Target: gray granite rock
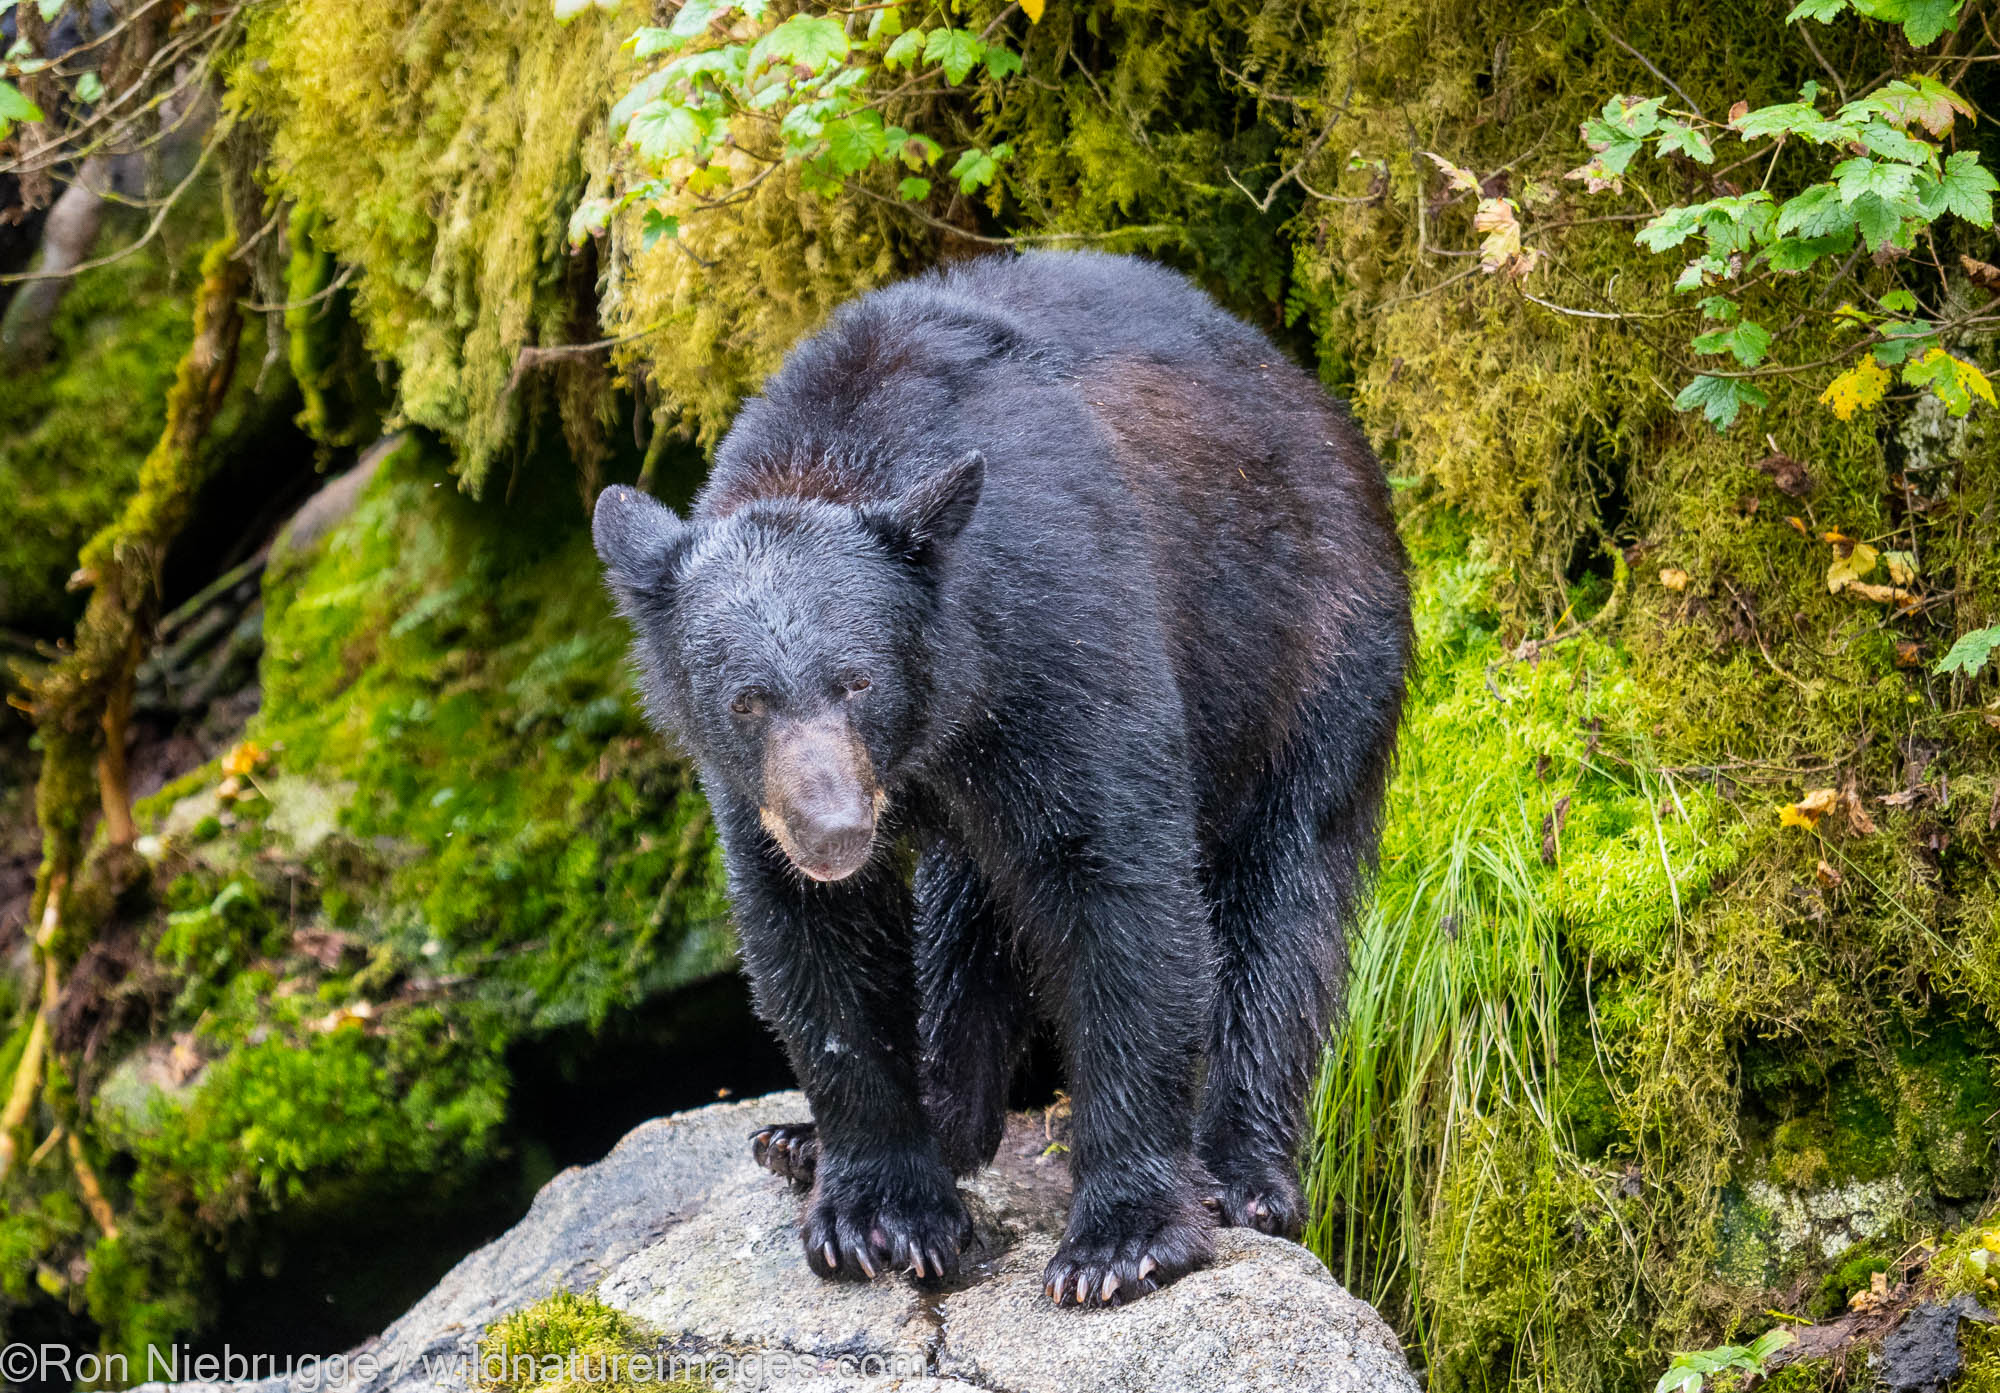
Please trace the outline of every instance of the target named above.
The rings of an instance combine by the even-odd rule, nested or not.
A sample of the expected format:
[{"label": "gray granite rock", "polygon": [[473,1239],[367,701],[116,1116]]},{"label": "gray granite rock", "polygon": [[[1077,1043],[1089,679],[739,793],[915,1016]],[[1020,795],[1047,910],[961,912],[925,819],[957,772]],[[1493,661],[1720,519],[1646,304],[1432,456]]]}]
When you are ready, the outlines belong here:
[{"label": "gray granite rock", "polygon": [[1369,1306],[1344,1291],[1303,1248],[1252,1232],[1221,1232],[1214,1265],[1124,1308],[1086,1311],[1051,1306],[1039,1278],[1061,1229],[1069,1198],[1066,1169],[1039,1116],[1016,1116],[994,1165],[963,1186],[977,1234],[960,1277],[942,1290],[890,1275],[867,1284],[823,1282],[807,1269],[796,1234],[799,1198],[749,1159],[748,1136],[759,1125],[806,1116],[801,1096],[783,1093],[740,1103],[719,1104],[642,1125],[601,1162],[556,1176],[518,1226],[461,1263],[383,1336],[350,1354],[347,1378],[319,1382],[314,1392],[425,1393],[466,1388],[480,1333],[490,1322],[559,1288],[591,1292],[654,1328],[664,1350],[709,1361],[729,1389],[781,1388],[789,1393],[1179,1393],[1414,1393],[1417,1388],[1393,1334]]}]

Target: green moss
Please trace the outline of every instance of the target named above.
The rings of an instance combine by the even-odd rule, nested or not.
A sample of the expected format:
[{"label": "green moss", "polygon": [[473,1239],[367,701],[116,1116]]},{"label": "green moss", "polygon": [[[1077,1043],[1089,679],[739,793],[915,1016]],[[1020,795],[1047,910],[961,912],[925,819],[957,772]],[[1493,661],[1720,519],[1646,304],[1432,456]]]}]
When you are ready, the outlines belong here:
[{"label": "green moss", "polygon": [[1869,1289],[1875,1274],[1890,1272],[1897,1254],[1869,1245],[1862,1245],[1842,1259],[1823,1279],[1807,1301],[1805,1313],[1817,1319],[1829,1319],[1845,1313],[1850,1299],[1855,1293]]},{"label": "green moss", "polygon": [[601,590],[583,516],[568,497],[522,497],[512,507],[456,496],[436,455],[414,444],[388,460],[351,517],[309,558],[273,578],[268,590],[264,701],[250,736],[274,753],[263,783],[277,801],[276,821],[301,798],[325,798],[338,831],[310,854],[326,879],[352,896],[331,906],[343,922],[364,915],[378,941],[432,974],[475,974],[481,994],[540,1027],[587,1019],[731,964],[717,849],[686,771],[644,726],[624,672],[625,632]]},{"label": "green moss", "polygon": [[482,1334],[478,1349],[480,1387],[502,1393],[567,1393],[583,1389],[604,1389],[617,1393],[655,1388],[664,1393],[697,1393],[709,1385],[695,1377],[664,1377],[667,1361],[658,1341],[631,1317],[587,1295],[561,1291],[496,1321]]}]

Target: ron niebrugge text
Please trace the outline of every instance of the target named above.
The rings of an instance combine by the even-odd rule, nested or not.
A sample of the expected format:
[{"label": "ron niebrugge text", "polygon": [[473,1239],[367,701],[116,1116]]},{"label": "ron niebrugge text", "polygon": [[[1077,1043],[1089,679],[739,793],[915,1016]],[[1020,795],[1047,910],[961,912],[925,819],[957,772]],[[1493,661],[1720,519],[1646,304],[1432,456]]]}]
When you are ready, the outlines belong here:
[{"label": "ron niebrugge text", "polygon": [[649,1354],[582,1352],[511,1352],[504,1346],[486,1347],[478,1353],[408,1354],[398,1357],[372,1352],[326,1356],[247,1354],[224,1345],[218,1353],[182,1345],[148,1346],[143,1359],[123,1353],[102,1354],[57,1344],[19,1342],[0,1348],[0,1381],[16,1385],[32,1383],[127,1388],[143,1383],[177,1383],[229,1388],[281,1379],[293,1393],[394,1383],[410,1378],[428,1386],[528,1385],[559,1380],[575,1385],[650,1385],[685,1380],[728,1381],[756,1389],[771,1380],[809,1372],[850,1377],[917,1377],[927,1372],[921,1354],[841,1356],[824,1360],[780,1350],[745,1354],[660,1351]]}]

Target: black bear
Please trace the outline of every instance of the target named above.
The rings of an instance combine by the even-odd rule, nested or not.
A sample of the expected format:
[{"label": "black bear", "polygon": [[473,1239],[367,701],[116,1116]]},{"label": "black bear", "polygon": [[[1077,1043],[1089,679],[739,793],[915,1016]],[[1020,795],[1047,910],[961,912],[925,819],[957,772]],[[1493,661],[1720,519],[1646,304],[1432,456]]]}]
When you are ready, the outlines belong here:
[{"label": "black bear", "polygon": [[1304,1102],[1347,967],[1344,934],[1375,838],[1412,644],[1405,566],[1381,466],[1348,416],[1264,337],[1173,272],[1130,257],[1043,252],[971,261],[868,294],[838,311],[740,411],[688,520],[628,487],[602,493],[593,529],[610,585],[635,630],[634,659],[653,719],[693,757],[715,816],[755,1003],[786,1044],[814,1120],[758,1134],[759,1160],[812,1186],[801,1224],[808,1263],[821,1275],[952,1274],[970,1226],[954,1182],[994,1156],[1022,1033],[1040,1019],[1058,1030],[1072,1103],[1072,1214],[1044,1278],[1051,1298],[1095,1305],[1134,1298],[1208,1260],[1216,1222],[1296,1236],[1303,1216],[1297,1165]]}]

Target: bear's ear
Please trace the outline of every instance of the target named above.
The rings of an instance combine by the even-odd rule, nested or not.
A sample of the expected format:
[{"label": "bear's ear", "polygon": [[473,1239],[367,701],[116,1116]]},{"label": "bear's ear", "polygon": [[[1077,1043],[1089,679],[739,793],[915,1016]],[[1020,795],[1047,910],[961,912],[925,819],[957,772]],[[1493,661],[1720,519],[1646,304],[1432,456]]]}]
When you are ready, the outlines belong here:
[{"label": "bear's ear", "polygon": [[982,492],[985,475],[984,455],[974,450],[941,467],[931,471],[891,504],[866,506],[862,511],[864,521],[891,551],[913,562],[926,562],[956,539],[970,520]]},{"label": "bear's ear", "polygon": [[616,484],[601,491],[593,513],[593,540],[612,587],[621,593],[638,594],[660,592],[670,583],[673,564],[688,527],[673,511],[640,490]]}]

